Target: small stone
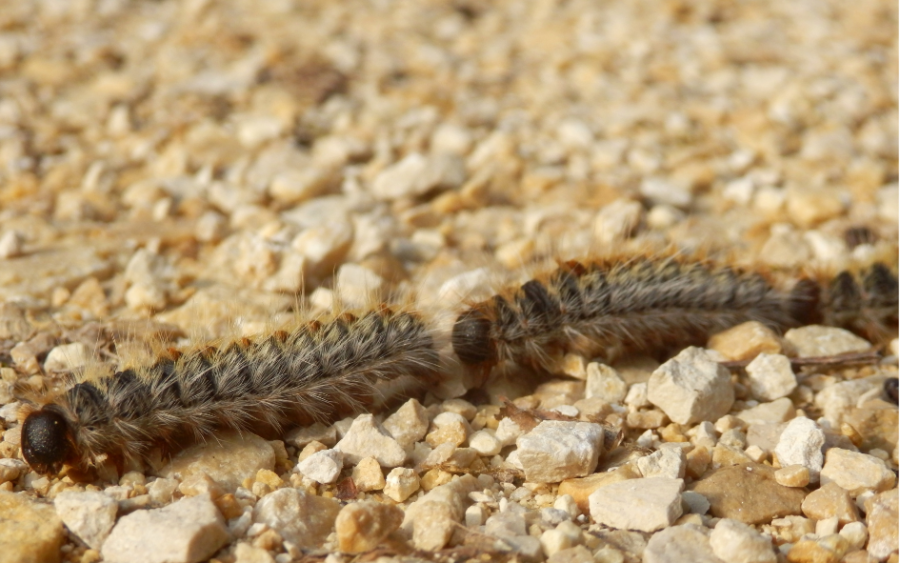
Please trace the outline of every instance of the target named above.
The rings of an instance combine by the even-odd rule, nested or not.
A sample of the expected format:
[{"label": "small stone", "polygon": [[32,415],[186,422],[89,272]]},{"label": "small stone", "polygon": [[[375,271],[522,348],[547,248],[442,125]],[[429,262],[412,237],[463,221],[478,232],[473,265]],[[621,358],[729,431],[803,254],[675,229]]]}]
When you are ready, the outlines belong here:
[{"label": "small stone", "polygon": [[580,380],[585,380],[587,377],[587,362],[583,355],[570,353],[564,356],[561,365],[561,372],[570,377]]},{"label": "small stone", "polygon": [[335,450],[325,450],[317,452],[298,463],[297,468],[303,475],[319,483],[326,484],[335,482],[339,476],[343,467],[343,454]]},{"label": "small stone", "polygon": [[445,443],[450,443],[456,446],[460,446],[466,441],[471,430],[467,420],[462,416],[458,414],[450,412],[443,412],[435,417],[432,423],[434,430],[426,435],[426,440],[430,446],[435,447]]},{"label": "small stone", "polygon": [[0,547],[0,562],[5,563],[59,561],[60,548],[65,538],[63,525],[52,507],[33,502],[22,494],[0,491]]},{"label": "small stone", "polygon": [[229,534],[222,516],[207,494],[184,498],[163,508],[137,511],[120,518],[102,547],[101,552],[104,560],[113,563],[192,563],[207,559],[229,541]]},{"label": "small stone", "polygon": [[572,547],[572,541],[570,537],[561,531],[554,529],[544,531],[540,538],[541,547],[545,556],[550,557],[562,550]]},{"label": "small stone", "polygon": [[640,224],[643,214],[643,207],[640,202],[626,198],[620,198],[603,207],[597,215],[592,226],[592,230],[598,242],[605,246],[619,242],[632,235]]},{"label": "small stone", "polygon": [[518,457],[524,469],[527,481],[538,483],[556,483],[568,478],[585,476],[593,472],[596,467],[603,447],[604,435],[602,426],[591,423],[556,421],[542,421],[536,428],[517,439]]},{"label": "small stone", "polygon": [[147,487],[151,502],[157,504],[168,504],[171,502],[173,493],[177,490],[179,483],[176,479],[169,479],[160,477],[152,481]]},{"label": "small stone", "polygon": [[862,439],[859,448],[863,451],[869,451],[875,449],[881,449],[888,452],[894,450],[898,443],[898,422],[900,422],[900,412],[895,408],[879,408],[882,404],[870,409],[867,404],[862,408],[851,408],[843,413],[843,422],[854,428]]},{"label": "small stone", "polygon": [[298,456],[298,463],[304,461],[311,456],[319,452],[324,451],[330,449],[322,443],[316,441],[312,441],[305,446],[301,451]]},{"label": "small stone", "polygon": [[648,542],[643,554],[643,563],[679,563],[683,562],[702,563],[721,563],[720,559],[715,556],[710,545],[710,531],[703,527],[693,524],[685,524],[665,529],[653,535]]},{"label": "small stone", "polygon": [[382,428],[376,424],[373,414],[362,414],[355,419],[346,435],[335,445],[334,449],[344,454],[345,463],[355,464],[367,457],[374,457],[382,467],[389,468],[398,467],[406,461],[407,455],[403,447]]},{"label": "small stone", "polygon": [[637,383],[630,386],[627,394],[624,400],[625,405],[637,409],[644,408],[650,406],[651,404],[647,398],[647,383]]},{"label": "small stone", "polygon": [[786,203],[789,217],[801,227],[808,228],[839,215],[843,210],[843,204],[837,191],[812,188],[801,188],[794,186],[787,190],[787,198]]},{"label": "small stone", "polygon": [[355,554],[373,550],[392,532],[398,529],[403,521],[404,515],[403,511],[397,507],[370,501],[363,501],[350,504],[342,508],[335,521],[335,530],[339,548],[341,552]]},{"label": "small stone", "polygon": [[274,470],[275,462],[275,455],[273,447],[269,442],[254,434],[246,432],[240,433],[219,433],[216,440],[205,444],[200,444],[187,448],[178,454],[160,470],[159,475],[166,478],[174,478],[183,481],[194,474],[205,474],[228,492],[234,492],[246,479],[254,477],[260,469]]},{"label": "small stone", "polygon": [[680,479],[685,477],[686,458],[684,451],[681,447],[676,446],[674,447],[662,447],[657,451],[649,455],[639,458],[636,463],[643,477],[665,477],[673,479]]},{"label": "small stone", "polygon": [[793,545],[787,553],[787,561],[791,563],[838,563],[846,552],[848,548],[848,541],[836,533],[832,535],[816,539],[802,539]]},{"label": "small stone", "polygon": [[796,408],[788,397],[783,397],[774,401],[760,404],[756,406],[737,413],[737,417],[746,423],[751,425],[755,425],[786,422],[794,418],[796,412]]},{"label": "small stone", "polygon": [[883,379],[874,377],[844,381],[828,386],[815,395],[815,405],[821,409],[824,417],[830,421],[833,427],[839,428],[845,417],[851,414],[857,408],[857,404],[860,399],[870,393],[875,392],[883,385]]},{"label": "small stone", "polygon": [[596,522],[613,528],[652,532],[671,525],[682,515],[681,494],[684,480],[659,477],[650,478],[636,479],[610,484],[595,491],[589,498],[591,518]]},{"label": "small stone", "polygon": [[302,489],[290,488],[283,488],[270,493],[259,500],[253,510],[253,522],[263,524],[276,531],[286,540],[302,548],[308,549],[319,548],[333,528],[335,519],[340,509],[340,504],[334,499],[311,495]]},{"label": "small stone", "polygon": [[851,496],[856,497],[866,491],[880,492],[893,488],[896,483],[896,475],[886,467],[882,461],[875,457],[870,455],[837,448],[830,448],[825,455],[825,463],[821,473],[821,481],[823,485],[833,482],[849,492]]},{"label": "small stone", "polygon": [[757,321],[750,321],[741,324],[712,336],[708,343],[708,348],[718,351],[728,360],[746,360],[758,357],[761,353],[772,354],[778,354],[782,348],[777,335],[769,328]]},{"label": "small stone", "polygon": [[384,494],[390,498],[397,502],[403,502],[418,490],[420,485],[418,476],[413,469],[396,467],[387,475],[384,488]]},{"label": "small stone", "polygon": [[290,431],[285,438],[285,442],[299,449],[303,448],[310,443],[314,441],[320,442],[327,447],[333,447],[337,441],[337,431],[335,427],[330,425],[326,426],[321,423],[315,423],[309,426],[297,428]]},{"label": "small stone", "polygon": [[868,537],[868,532],[864,523],[860,522],[850,522],[843,526],[839,533],[843,537],[848,541],[849,547],[848,551],[858,550],[864,548]]},{"label": "small stone", "polygon": [[87,492],[65,491],[55,497],[54,504],[57,514],[69,530],[92,548],[99,550],[115,524],[118,507],[117,502],[105,494],[98,492]]},{"label": "small stone", "polygon": [[351,476],[358,491],[363,492],[382,490],[386,482],[380,465],[374,457],[366,457],[360,461],[354,469]]},{"label": "small stone", "polygon": [[579,545],[573,547],[561,550],[557,552],[552,556],[547,559],[547,563],[593,563],[597,560],[586,547]]},{"label": "small stone", "polygon": [[755,398],[764,401],[773,401],[789,395],[797,386],[797,380],[791,368],[790,361],[787,357],[780,354],[760,353],[746,368],[750,385],[751,392]]},{"label": "small stone", "polygon": [[848,331],[840,328],[812,325],[788,330],[785,334],[785,339],[795,346],[799,357],[812,357],[829,356],[852,352],[861,352],[870,349],[872,344]]},{"label": "small stone", "polygon": [[822,448],[825,442],[825,433],[813,420],[803,417],[797,417],[790,421],[782,433],[774,452],[782,466],[795,465],[801,465],[809,469],[811,482],[818,482],[824,459]]},{"label": "small stone", "polygon": [[402,529],[407,533],[411,533],[414,546],[419,549],[435,551],[441,549],[449,542],[454,530],[458,529],[465,512],[465,498],[478,487],[478,480],[470,475],[464,475],[448,483],[437,487],[408,506],[406,510]]},{"label": "small stone", "polygon": [[5,259],[14,258],[22,255],[23,250],[24,236],[20,232],[13,230],[7,230],[0,237],[0,259]]},{"label": "small stone", "polygon": [[370,189],[373,196],[382,200],[391,200],[417,196],[437,188],[451,188],[461,185],[465,179],[465,170],[463,162],[456,156],[446,153],[426,157],[420,153],[410,153],[401,160],[381,171],[372,182]]},{"label": "small stone", "polygon": [[688,508],[690,513],[702,515],[707,513],[710,507],[709,501],[702,495],[693,491],[684,491],[682,494],[682,500],[684,505]]},{"label": "small stone", "polygon": [[778,484],[787,487],[792,487],[796,488],[805,487],[810,481],[810,471],[807,466],[799,465],[789,465],[776,470],[774,474],[775,480]]},{"label": "small stone", "polygon": [[629,388],[616,371],[616,370],[607,365],[593,362],[587,365],[586,398],[592,398],[597,397],[609,403],[619,403],[624,399]]},{"label": "small stone", "polygon": [[499,454],[502,449],[502,442],[496,437],[492,431],[486,430],[480,430],[469,437],[469,446],[482,456],[489,457]]},{"label": "small stone", "polygon": [[49,372],[69,372],[85,366],[91,359],[91,351],[85,344],[78,342],[68,344],[60,345],[53,348],[47,355],[43,368]]},{"label": "small stone", "polygon": [[425,437],[429,426],[429,419],[426,409],[415,399],[410,399],[393,414],[386,419],[383,424],[384,429],[404,448],[409,446]]},{"label": "small stone", "polygon": [[310,226],[298,234],[291,242],[291,250],[302,258],[303,274],[318,279],[332,275],[335,269],[343,263],[353,243],[355,234],[353,226],[348,220],[336,218],[324,223]]},{"label": "small stone", "polygon": [[886,559],[893,553],[898,552],[898,489],[892,489],[878,494],[866,501],[866,521],[869,538],[867,549],[869,554],[880,561]]},{"label": "small stone", "polygon": [[823,520],[833,517],[837,517],[840,524],[845,524],[858,521],[859,517],[858,509],[848,492],[835,483],[831,482],[823,485],[817,490],[809,494],[804,500],[801,507],[804,515],[815,520]]},{"label": "small stone", "polygon": [[235,558],[235,563],[275,563],[275,559],[267,550],[244,542],[239,542],[235,548],[234,554]]},{"label": "small stone", "polygon": [[800,506],[807,492],[801,489],[783,487],[775,481],[773,468],[761,464],[747,463],[743,464],[723,467],[691,485],[692,490],[705,496],[710,501],[710,514],[722,518],[731,518],[747,524],[755,524],[768,523],[774,518],[787,515],[797,515],[801,513]]},{"label": "small stone", "polygon": [[350,263],[344,263],[339,269],[336,275],[336,287],[340,301],[350,308],[363,308],[368,304],[381,299],[386,282],[382,277],[365,267]]},{"label": "small stone", "polygon": [[294,204],[308,200],[326,191],[333,181],[333,175],[330,170],[313,166],[308,166],[298,169],[286,170],[275,175],[267,189],[273,199],[283,203]]},{"label": "small stone", "polygon": [[633,412],[629,412],[626,419],[627,426],[631,428],[642,429],[655,429],[663,427],[669,420],[665,413],[657,408],[648,410]]},{"label": "small stone", "polygon": [[527,526],[523,513],[507,510],[507,511],[498,513],[488,518],[485,524],[485,533],[492,536],[500,538],[509,538],[527,534]]},{"label": "small stone", "polygon": [[718,522],[709,537],[709,542],[714,554],[721,559],[730,563],[776,563],[777,559],[776,552],[772,545],[771,539],[759,533],[752,527],[735,520],[724,518]]},{"label": "small stone", "polygon": [[604,473],[595,473],[583,478],[568,479],[561,482],[558,491],[559,496],[566,495],[570,495],[582,513],[588,513],[590,509],[590,503],[589,499],[590,495],[600,488],[608,485],[629,479],[639,478],[641,476],[636,472],[632,474],[623,470],[617,470]]},{"label": "small stone", "polygon": [[654,371],[648,383],[648,400],[661,409],[674,422],[681,424],[691,424],[706,420],[715,420],[728,413],[734,401],[734,394],[729,373],[725,367],[714,361],[701,348],[689,347]]}]

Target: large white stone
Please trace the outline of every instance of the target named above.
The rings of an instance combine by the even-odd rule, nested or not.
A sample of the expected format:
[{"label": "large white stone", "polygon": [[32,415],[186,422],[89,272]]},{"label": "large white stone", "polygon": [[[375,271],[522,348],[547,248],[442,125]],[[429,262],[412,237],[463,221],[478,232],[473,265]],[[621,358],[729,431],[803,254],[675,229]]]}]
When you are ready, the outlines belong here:
[{"label": "large white stone", "polygon": [[788,330],[785,334],[785,339],[794,345],[800,357],[812,357],[836,355],[845,353],[866,351],[872,347],[871,343],[844,329],[816,325],[812,325]]},{"label": "large white stone", "polygon": [[672,525],[682,514],[681,492],[684,485],[683,480],[660,477],[633,479],[613,483],[598,489],[590,495],[589,502],[591,517],[595,522],[614,528],[650,532]]},{"label": "large white stone", "polygon": [[518,458],[524,469],[527,482],[550,483],[559,482],[565,479],[585,476],[593,472],[597,465],[599,457],[602,452],[604,432],[601,426],[593,423],[557,421],[543,421],[530,432],[518,438],[517,445]]},{"label": "large white stone", "polygon": [[685,472],[686,459],[683,449],[677,445],[665,447],[665,445],[657,451],[638,459],[636,463],[643,477],[666,477],[674,479],[684,478]]},{"label": "large white stone", "polygon": [[160,472],[161,477],[177,479],[183,481],[193,475],[204,474],[224,488],[231,492],[241,485],[244,480],[255,476],[260,469],[274,470],[275,454],[272,445],[261,437],[244,431],[243,433],[220,433],[214,441],[193,446],[177,454]]},{"label": "large white stone", "polygon": [[710,358],[702,348],[689,347],[654,371],[648,382],[648,400],[666,413],[672,421],[681,424],[691,424],[707,420],[716,420],[728,413],[734,401],[734,392],[728,370]]},{"label": "large white stone", "polygon": [[222,516],[206,493],[191,497],[186,497],[164,508],[136,511],[121,518],[103,545],[101,551],[104,560],[110,563],[194,563],[207,559],[229,541],[229,534]]},{"label": "large white stone", "polygon": [[819,474],[822,469],[824,459],[822,448],[825,442],[825,433],[814,421],[805,417],[797,417],[789,422],[780,437],[774,451],[782,467],[793,465],[801,465],[809,469],[811,482],[818,482]]},{"label": "large white stone", "polygon": [[326,484],[335,482],[340,474],[343,466],[343,454],[335,450],[322,450],[311,455],[302,461],[298,463],[297,468],[303,475],[312,479],[319,483]]}]

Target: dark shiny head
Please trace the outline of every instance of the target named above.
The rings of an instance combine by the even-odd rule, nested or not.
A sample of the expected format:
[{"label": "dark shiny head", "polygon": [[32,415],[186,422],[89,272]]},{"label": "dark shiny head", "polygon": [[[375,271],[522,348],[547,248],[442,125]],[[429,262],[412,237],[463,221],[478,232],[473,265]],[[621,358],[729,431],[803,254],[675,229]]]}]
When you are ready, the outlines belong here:
[{"label": "dark shiny head", "polygon": [[451,341],[456,354],[462,362],[468,365],[493,364],[497,362],[497,355],[496,346],[491,336],[492,321],[479,309],[475,308],[464,312],[458,318],[453,326]]},{"label": "dark shiny head", "polygon": [[60,414],[51,410],[42,410],[30,414],[25,420],[22,428],[21,443],[22,452],[25,459],[36,472],[43,474],[53,474],[58,473],[62,466],[74,453],[69,425],[64,417]]}]

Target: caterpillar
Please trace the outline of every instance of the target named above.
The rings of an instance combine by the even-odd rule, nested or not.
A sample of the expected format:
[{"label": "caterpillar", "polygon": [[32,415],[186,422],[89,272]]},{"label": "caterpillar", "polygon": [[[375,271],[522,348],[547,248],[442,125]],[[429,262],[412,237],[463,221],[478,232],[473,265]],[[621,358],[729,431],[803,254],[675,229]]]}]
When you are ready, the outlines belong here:
[{"label": "caterpillar", "polygon": [[311,322],[291,332],[279,331],[257,341],[245,340],[162,358],[151,365],[122,371],[93,381],[81,381],[24,418],[20,448],[26,461],[37,473],[56,474],[66,465],[86,472],[105,456],[114,459],[139,458],[157,447],[166,452],[206,439],[219,430],[278,430],[288,426],[302,425],[372,408],[420,388],[435,378],[438,362],[433,340],[422,319],[415,314],[384,308],[356,317],[347,313],[329,322]]},{"label": "caterpillar", "polygon": [[545,279],[533,279],[511,291],[471,305],[457,317],[452,329],[451,344],[462,364],[482,371],[484,379],[496,365],[510,362],[550,371],[561,352],[575,352],[590,357],[612,358],[622,353],[638,351],[651,352],[704,343],[711,334],[747,321],[758,321],[777,330],[806,324],[823,323],[872,334],[897,321],[897,278],[885,264],[877,263],[859,276],[843,271],[828,284],[804,277],[788,291],[779,290],[763,274],[697,262],[683,262],[675,258],[638,258],[628,261],[564,262]]}]

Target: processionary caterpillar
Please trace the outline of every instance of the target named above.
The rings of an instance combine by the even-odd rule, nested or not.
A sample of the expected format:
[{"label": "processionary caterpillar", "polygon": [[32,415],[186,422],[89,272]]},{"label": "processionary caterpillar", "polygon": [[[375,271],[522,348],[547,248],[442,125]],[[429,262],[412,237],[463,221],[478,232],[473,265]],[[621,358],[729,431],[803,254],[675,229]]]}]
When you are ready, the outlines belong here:
[{"label": "processionary caterpillar", "polygon": [[[326,323],[312,322],[293,332],[278,332],[257,341],[244,341],[164,358],[149,366],[123,370],[109,377],[78,383],[26,417],[22,431],[22,453],[32,468],[41,473],[57,473],[64,464],[79,468],[94,466],[104,455],[116,458],[146,456],[155,446],[170,452],[224,429],[253,430],[301,425],[371,408],[440,380],[441,370],[433,329],[419,316],[409,312],[395,313],[386,308],[360,316],[345,315]],[[856,276],[844,271],[827,284],[805,278],[784,292],[760,274],[672,258],[639,258],[624,262],[567,262],[542,279],[534,279],[509,292],[475,304],[458,316],[452,329],[451,342],[459,361],[488,375],[497,364],[511,363],[549,369],[555,356],[562,352],[609,357],[628,351],[657,352],[704,341],[713,333],[753,319],[777,329],[820,322],[874,335],[897,322],[897,277],[881,262]]]},{"label": "processionary caterpillar", "polygon": [[555,358],[562,352],[576,352],[588,357],[613,357],[628,351],[653,352],[704,343],[711,334],[747,321],[757,321],[779,330],[804,324],[821,323],[848,328],[872,337],[897,322],[897,278],[883,263],[877,263],[856,277],[845,270],[825,285],[804,277],[789,291],[779,290],[762,274],[670,258],[638,258],[624,262],[565,262],[544,280],[534,279],[508,293],[477,303],[461,314],[454,324],[451,340],[455,353],[464,364],[483,371],[485,378],[496,365],[508,362],[551,370]]},{"label": "processionary caterpillar", "polygon": [[209,348],[162,359],[150,366],[125,370],[98,380],[78,383],[24,419],[21,448],[26,461],[39,473],[58,473],[64,464],[84,470],[97,463],[102,455],[141,457],[157,446],[167,452],[204,439],[223,429],[247,430],[274,429],[306,424],[372,408],[408,392],[420,389],[436,375],[438,359],[431,336],[422,320],[416,314],[381,309],[358,318],[347,314],[327,323],[312,322],[290,333],[281,331],[257,341],[236,342],[221,348]]}]

